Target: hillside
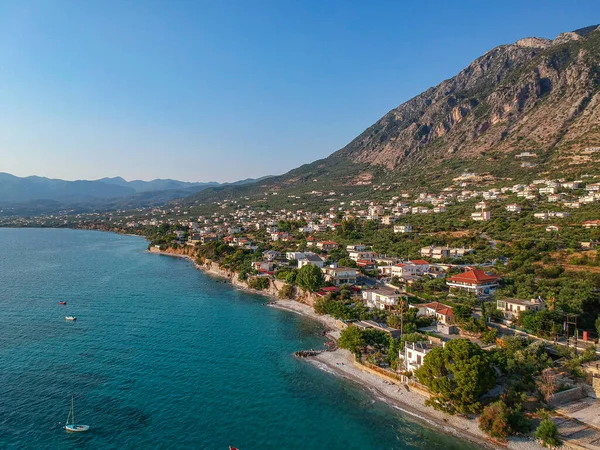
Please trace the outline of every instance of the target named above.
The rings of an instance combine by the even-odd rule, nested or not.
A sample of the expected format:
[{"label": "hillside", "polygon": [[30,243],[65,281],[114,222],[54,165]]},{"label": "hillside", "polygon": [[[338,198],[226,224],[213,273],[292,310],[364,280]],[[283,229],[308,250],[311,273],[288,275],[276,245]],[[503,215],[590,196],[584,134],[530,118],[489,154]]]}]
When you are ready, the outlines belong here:
[{"label": "hillside", "polygon": [[346,191],[359,191],[378,182],[396,183],[403,187],[443,185],[464,172],[488,173],[496,177],[525,181],[537,176],[577,176],[600,168],[599,152],[592,150],[600,145],[600,27],[592,26],[561,34],[553,40],[538,38],[524,38],[513,44],[496,47],[474,61],[453,78],[444,81],[390,111],[346,146],[325,159],[309,164],[249,188],[212,188],[192,197],[190,201],[200,203],[233,198],[240,195],[259,196],[267,190],[276,190],[283,194],[292,194],[313,189],[336,189]]}]

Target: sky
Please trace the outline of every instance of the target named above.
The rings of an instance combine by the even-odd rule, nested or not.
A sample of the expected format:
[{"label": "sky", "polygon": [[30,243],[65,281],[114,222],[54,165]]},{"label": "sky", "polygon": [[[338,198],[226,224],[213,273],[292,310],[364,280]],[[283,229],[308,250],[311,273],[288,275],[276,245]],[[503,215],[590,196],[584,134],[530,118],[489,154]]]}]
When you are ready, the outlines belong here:
[{"label": "sky", "polygon": [[70,180],[120,176],[129,179],[171,178],[187,181],[228,181],[279,174],[324,157],[341,148],[388,111],[456,73],[491,48],[530,36],[553,38],[560,33],[600,22],[600,0],[445,1],[261,0],[230,1],[172,0],[100,0],[70,1],[0,0],[0,171],[20,176],[36,175]]}]

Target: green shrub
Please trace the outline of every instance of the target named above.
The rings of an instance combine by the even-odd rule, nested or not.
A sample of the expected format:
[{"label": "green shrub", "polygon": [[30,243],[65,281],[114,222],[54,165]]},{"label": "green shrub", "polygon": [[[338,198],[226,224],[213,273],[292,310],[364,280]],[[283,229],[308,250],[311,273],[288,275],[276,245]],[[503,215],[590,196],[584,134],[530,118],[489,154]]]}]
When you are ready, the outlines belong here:
[{"label": "green shrub", "polygon": [[293,299],[294,297],[294,286],[293,286],[289,284],[284,284],[280,290],[278,294],[280,299]]},{"label": "green shrub", "polygon": [[248,287],[252,289],[259,290],[263,290],[268,288],[270,284],[270,282],[269,278],[265,277],[253,277],[255,278],[250,278],[248,281]]},{"label": "green shrub", "polygon": [[544,447],[555,447],[561,444],[558,438],[558,431],[555,423],[549,418],[545,418],[547,419],[542,420],[535,433],[537,439],[539,439]]}]

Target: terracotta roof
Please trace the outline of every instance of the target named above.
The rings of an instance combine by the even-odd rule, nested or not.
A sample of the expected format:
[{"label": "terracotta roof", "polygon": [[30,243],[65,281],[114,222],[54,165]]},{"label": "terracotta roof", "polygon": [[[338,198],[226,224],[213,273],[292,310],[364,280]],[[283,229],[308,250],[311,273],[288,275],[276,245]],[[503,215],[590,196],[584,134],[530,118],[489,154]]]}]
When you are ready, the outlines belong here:
[{"label": "terracotta roof", "polygon": [[429,303],[422,305],[418,305],[420,306],[429,308],[435,310],[436,313],[439,314],[446,316],[452,316],[453,312],[452,308],[439,302],[431,302],[433,303]]},{"label": "terracotta roof", "polygon": [[426,265],[430,264],[430,263],[424,260],[410,260],[409,262],[416,265]]},{"label": "terracotta roof", "polygon": [[448,278],[448,281],[452,281],[468,283],[476,284],[491,281],[497,281],[502,277],[491,275],[487,275],[483,270],[479,269],[475,269],[470,271],[459,274]]}]

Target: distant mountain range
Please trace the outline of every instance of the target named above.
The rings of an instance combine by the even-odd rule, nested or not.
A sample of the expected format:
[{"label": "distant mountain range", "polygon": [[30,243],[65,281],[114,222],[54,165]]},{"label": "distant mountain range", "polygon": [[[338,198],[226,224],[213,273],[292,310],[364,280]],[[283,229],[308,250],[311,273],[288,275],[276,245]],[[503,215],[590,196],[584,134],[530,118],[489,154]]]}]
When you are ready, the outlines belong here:
[{"label": "distant mountain range", "polygon": [[63,209],[73,209],[77,211],[106,210],[121,208],[131,208],[160,205],[174,199],[188,196],[210,187],[246,185],[265,178],[243,180],[232,183],[204,182],[193,183],[167,179],[157,179],[150,181],[135,180],[127,181],[120,177],[71,181],[34,176],[26,177],[19,177],[6,173],[0,173],[0,206],[3,210],[0,214],[33,215],[53,212]]}]

